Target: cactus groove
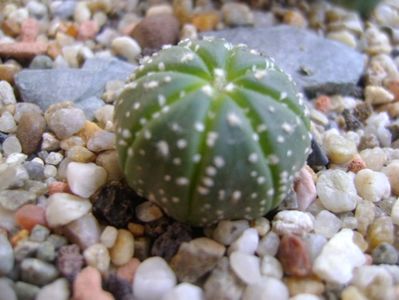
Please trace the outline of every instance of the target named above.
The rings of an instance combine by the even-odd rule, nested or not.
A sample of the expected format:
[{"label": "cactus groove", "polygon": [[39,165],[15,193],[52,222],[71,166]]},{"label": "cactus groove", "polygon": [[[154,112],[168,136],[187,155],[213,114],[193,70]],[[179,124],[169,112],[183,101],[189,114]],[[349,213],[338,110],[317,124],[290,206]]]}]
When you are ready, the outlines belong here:
[{"label": "cactus groove", "polygon": [[128,81],[116,104],[115,121],[119,159],[128,183],[141,195],[160,205],[167,214],[180,221],[199,226],[209,225],[222,219],[253,218],[263,215],[278,205],[288,193],[295,175],[303,165],[310,150],[309,123],[303,101],[290,77],[278,68],[271,59],[261,55],[243,45],[234,46],[224,40],[207,38],[199,41],[184,40],[176,46],[165,48],[151,57],[145,59]]}]

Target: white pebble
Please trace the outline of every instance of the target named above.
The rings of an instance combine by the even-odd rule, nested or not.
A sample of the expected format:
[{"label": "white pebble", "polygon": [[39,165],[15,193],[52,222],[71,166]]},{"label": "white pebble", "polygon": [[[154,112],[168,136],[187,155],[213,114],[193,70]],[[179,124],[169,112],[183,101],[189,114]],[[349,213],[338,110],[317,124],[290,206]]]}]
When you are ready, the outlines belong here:
[{"label": "white pebble", "polygon": [[102,273],[108,271],[108,269],[110,265],[110,256],[107,247],[102,244],[99,243],[92,245],[85,249],[83,253],[84,259],[85,257],[86,264],[93,267],[97,269]]},{"label": "white pebble", "polygon": [[46,216],[47,222],[50,227],[55,227],[65,225],[73,221],[78,219],[84,215],[89,212],[92,206],[90,201],[81,198],[67,193],[55,193],[48,198],[48,205],[46,209]]},{"label": "white pebble", "polygon": [[357,147],[355,143],[351,140],[346,138],[338,133],[335,129],[331,129],[325,133],[323,140],[323,145],[325,149],[328,156],[332,162],[338,164],[342,164],[347,162],[352,159],[357,152]]},{"label": "white pebble", "polygon": [[283,271],[282,266],[278,259],[277,259],[273,256],[269,255],[265,255],[261,260],[261,267],[260,265],[261,274],[265,276],[268,276],[280,279],[283,277]]},{"label": "white pebble", "polygon": [[204,299],[204,297],[203,292],[201,288],[195,285],[185,282],[183,282],[174,287],[174,288],[165,294],[162,298],[162,300],[200,300]]},{"label": "white pebble", "polygon": [[229,245],[235,240],[248,228],[249,228],[249,224],[247,220],[238,220],[236,221],[224,220],[219,222],[214,231],[212,236],[214,240],[224,245]]},{"label": "white pebble", "polygon": [[280,241],[279,236],[273,231],[271,231],[265,235],[259,242],[258,249],[257,247],[256,253],[261,256],[268,255],[275,256],[277,253],[279,246]]},{"label": "white pebble", "polygon": [[328,282],[342,284],[347,284],[352,278],[354,268],[358,267],[366,263],[366,259],[365,256],[357,245],[353,241],[353,231],[349,229],[343,229],[327,242],[327,243],[323,248],[321,254],[315,259],[313,267],[314,273],[324,280]]},{"label": "white pebble", "polygon": [[231,267],[234,272],[243,282],[247,284],[251,284],[256,282],[260,280],[261,276],[260,271],[260,259],[256,256],[238,252],[234,252],[230,255],[229,259]]},{"label": "white pebble", "polygon": [[3,132],[8,133],[12,133],[16,131],[16,123],[13,116],[9,111],[6,111],[2,113],[0,119],[0,131]]},{"label": "white pebble", "polygon": [[289,291],[287,287],[281,280],[271,277],[262,277],[258,282],[248,285],[245,290],[243,294],[242,300],[271,300],[269,299],[278,300],[289,300]]},{"label": "white pebble", "polygon": [[290,300],[320,300],[321,298],[317,296],[312,294],[302,293],[300,294],[298,294],[293,297],[290,298]]},{"label": "white pebble", "polygon": [[379,113],[375,113],[370,116],[366,121],[366,126],[364,130],[365,135],[366,134],[375,135],[378,139],[380,143],[383,147],[389,147],[391,144],[392,139],[392,135],[387,126],[389,126],[391,121],[389,116],[387,112],[381,112]]},{"label": "white pebble", "polygon": [[259,240],[259,236],[257,230],[254,228],[248,228],[242,233],[240,237],[233,242],[229,248],[228,253],[229,254],[230,254],[235,251],[248,254],[254,254],[258,246]]},{"label": "white pebble", "polygon": [[71,136],[76,133],[83,128],[86,118],[84,112],[80,109],[72,107],[64,108],[58,110],[53,113],[46,119],[49,127],[55,134],[58,138],[63,139]]},{"label": "white pebble", "polygon": [[64,157],[60,152],[50,152],[45,159],[45,163],[48,164],[53,165],[57,165],[61,162]]},{"label": "white pebble", "polygon": [[382,172],[387,176],[391,186],[392,192],[397,196],[399,196],[399,175],[398,177],[399,171],[399,160],[394,160],[387,165],[387,166],[382,169]]},{"label": "white pebble", "polygon": [[0,104],[3,106],[16,103],[16,100],[12,86],[6,81],[2,80],[1,82],[0,80]]},{"label": "white pebble", "polygon": [[70,292],[68,280],[64,278],[60,278],[48,284],[41,288],[37,295],[35,296],[35,300],[66,300],[70,299]]},{"label": "white pebble", "polygon": [[100,167],[93,163],[86,163],[70,162],[67,167],[67,180],[70,188],[73,193],[82,197],[88,198],[92,195],[102,186],[106,183],[107,174],[104,168]]},{"label": "white pebble", "polygon": [[399,197],[395,202],[392,208],[391,213],[391,217],[394,224],[399,225]]},{"label": "white pebble", "polygon": [[138,56],[141,52],[141,49],[138,43],[133,38],[126,36],[121,36],[123,37],[118,37],[113,40],[111,46],[111,48],[115,54],[121,56],[125,58],[130,62],[136,62]]},{"label": "white pebble", "polygon": [[376,202],[380,201],[384,198],[389,197],[391,193],[391,187],[388,178],[384,173],[378,172],[373,171],[369,169],[362,169],[356,174],[355,181],[355,185],[359,195],[364,199],[369,201]]},{"label": "white pebble", "polygon": [[357,194],[353,178],[351,175],[341,170],[336,169],[332,170],[330,169],[322,173],[318,179],[316,186],[317,192],[320,200],[324,207],[331,211],[335,213],[339,213],[348,211],[352,211],[355,207],[360,197]]},{"label": "white pebble", "polygon": [[368,103],[372,105],[376,105],[385,104],[391,102],[395,99],[394,95],[387,90],[383,87],[379,86],[367,86],[365,89],[365,97],[366,103]]},{"label": "white pebble", "polygon": [[376,171],[380,171],[389,158],[383,149],[378,147],[374,147],[376,148],[369,149],[365,149],[363,150],[359,153],[361,157],[369,169]]},{"label": "white pebble", "polygon": [[45,165],[44,168],[44,176],[47,178],[52,178],[56,177],[57,173],[57,171],[58,171],[56,167],[52,165]]},{"label": "white pebble", "polygon": [[315,226],[314,231],[318,234],[322,235],[327,238],[331,238],[332,237],[340,230],[342,225],[342,221],[334,214],[326,210],[323,210],[316,216],[315,221]]},{"label": "white pebble", "polygon": [[86,1],[82,2],[78,2],[75,7],[74,14],[74,20],[79,23],[90,20],[91,16],[91,13]]},{"label": "white pebble", "polygon": [[291,234],[304,235],[309,232],[313,230],[314,226],[314,221],[311,215],[307,213],[301,211],[293,210],[284,210],[286,211],[281,211],[274,216],[272,224],[273,226],[273,231],[281,235],[284,234]]},{"label": "white pebble", "polygon": [[163,258],[159,257],[151,257],[143,261],[139,266],[136,271],[134,280],[133,285],[133,290],[135,299],[140,300],[159,300],[165,294],[172,290],[176,283],[176,277],[173,271],[168,265]]},{"label": "white pebble", "polygon": [[4,156],[8,156],[14,153],[21,153],[22,151],[22,147],[20,143],[18,138],[14,135],[9,135],[4,141],[2,145],[3,153],[6,155]]},{"label": "white pebble", "polygon": [[118,231],[115,227],[111,226],[106,226],[101,235],[100,238],[101,243],[108,248],[110,248],[114,245],[117,238],[118,232]]},{"label": "white pebble", "polygon": [[99,152],[107,150],[111,150],[115,148],[115,133],[104,130],[98,130],[91,136],[87,143],[87,148],[91,151],[95,152]]}]

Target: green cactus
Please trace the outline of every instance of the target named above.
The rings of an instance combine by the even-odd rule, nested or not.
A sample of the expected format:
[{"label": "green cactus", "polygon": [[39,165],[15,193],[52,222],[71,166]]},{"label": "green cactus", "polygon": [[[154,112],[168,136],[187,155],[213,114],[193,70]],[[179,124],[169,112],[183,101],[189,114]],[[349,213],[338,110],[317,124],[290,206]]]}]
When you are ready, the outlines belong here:
[{"label": "green cactus", "polygon": [[295,173],[302,167],[310,151],[309,122],[306,116],[304,104],[289,76],[276,67],[273,61],[242,45],[234,46],[222,39],[205,39],[198,41],[184,40],[177,46],[168,47],[144,61],[128,81],[116,105],[115,118],[119,159],[128,183],[141,195],[158,204],[167,214],[180,221],[199,226],[211,224],[221,219],[254,218],[261,216],[277,206],[283,199],[291,186]]}]

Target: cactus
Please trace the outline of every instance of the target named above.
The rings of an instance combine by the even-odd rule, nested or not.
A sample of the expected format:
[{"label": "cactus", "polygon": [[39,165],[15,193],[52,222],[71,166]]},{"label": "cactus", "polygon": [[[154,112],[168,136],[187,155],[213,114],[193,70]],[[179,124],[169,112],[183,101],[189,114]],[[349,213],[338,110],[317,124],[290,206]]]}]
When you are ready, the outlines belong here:
[{"label": "cactus", "polygon": [[158,204],[167,214],[180,221],[197,226],[209,225],[221,219],[254,218],[261,216],[277,206],[287,194],[293,181],[295,173],[301,169],[310,151],[309,122],[306,116],[304,103],[290,77],[278,68],[271,59],[241,45],[234,46],[224,40],[207,38],[199,41],[184,40],[176,46],[166,47],[150,58],[146,58],[128,81],[116,104],[115,117],[118,156],[128,183],[141,195]]}]

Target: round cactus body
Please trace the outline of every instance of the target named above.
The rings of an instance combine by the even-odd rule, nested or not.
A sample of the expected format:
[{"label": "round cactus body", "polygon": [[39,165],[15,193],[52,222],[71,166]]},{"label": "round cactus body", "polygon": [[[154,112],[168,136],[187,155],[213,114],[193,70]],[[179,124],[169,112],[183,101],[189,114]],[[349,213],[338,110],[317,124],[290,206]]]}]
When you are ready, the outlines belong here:
[{"label": "round cactus body", "polygon": [[222,219],[255,218],[263,215],[278,205],[288,193],[296,172],[302,167],[310,150],[309,123],[306,117],[304,104],[289,76],[276,67],[273,61],[242,45],[234,46],[221,39],[205,39],[198,41],[183,41],[177,46],[166,48],[144,61],[129,80],[116,105],[115,116],[118,155],[127,181],[138,193],[161,206],[167,214],[180,221],[196,225],[207,225]]}]

